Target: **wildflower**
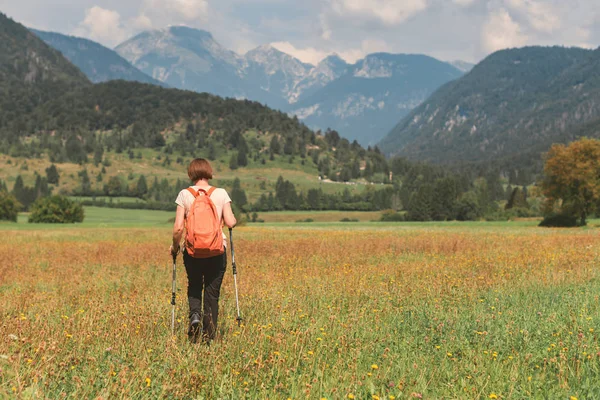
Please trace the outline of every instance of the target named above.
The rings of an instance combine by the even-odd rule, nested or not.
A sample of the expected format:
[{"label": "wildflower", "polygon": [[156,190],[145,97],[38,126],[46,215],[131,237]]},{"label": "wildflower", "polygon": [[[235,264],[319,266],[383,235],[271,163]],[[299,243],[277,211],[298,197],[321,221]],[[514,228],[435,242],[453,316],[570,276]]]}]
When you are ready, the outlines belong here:
[{"label": "wildflower", "polygon": [[490,399],[497,399],[498,397],[495,393],[491,393],[489,396]]},{"label": "wildflower", "polygon": [[449,352],[447,354],[448,357],[452,357],[453,354]]},{"label": "wildflower", "polygon": [[380,400],[379,396],[373,394],[372,396],[372,400]]},{"label": "wildflower", "polygon": [[146,377],[145,380],[147,387],[150,387],[151,385],[151,379],[148,377]]},{"label": "wildflower", "polygon": [[391,395],[387,397],[389,398],[387,399],[391,400],[395,400],[395,396]]},{"label": "wildflower", "polygon": [[570,395],[569,400],[578,400],[577,397],[573,396],[571,396]]},{"label": "wildflower", "polygon": [[377,370],[379,368],[378,365],[374,364],[372,364],[371,367],[373,370]]},{"label": "wildflower", "polygon": [[347,396],[347,398],[351,400],[356,398],[355,397],[352,393],[351,394],[350,392]]}]

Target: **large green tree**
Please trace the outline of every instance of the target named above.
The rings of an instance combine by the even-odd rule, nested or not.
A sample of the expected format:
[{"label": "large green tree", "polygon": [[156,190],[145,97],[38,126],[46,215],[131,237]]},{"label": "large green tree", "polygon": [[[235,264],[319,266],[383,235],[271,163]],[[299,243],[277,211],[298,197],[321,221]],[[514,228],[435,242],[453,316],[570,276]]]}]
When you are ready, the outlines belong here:
[{"label": "large green tree", "polygon": [[21,205],[14,196],[6,191],[0,190],[0,220],[6,220],[16,222],[17,220],[18,212],[21,208]]},{"label": "large green tree", "polygon": [[588,216],[598,209],[600,201],[600,140],[585,138],[574,142],[567,146],[560,144],[553,145],[547,155],[544,171],[543,192],[546,197],[545,212],[549,214],[558,208],[561,214],[578,217],[580,225],[585,225]]}]

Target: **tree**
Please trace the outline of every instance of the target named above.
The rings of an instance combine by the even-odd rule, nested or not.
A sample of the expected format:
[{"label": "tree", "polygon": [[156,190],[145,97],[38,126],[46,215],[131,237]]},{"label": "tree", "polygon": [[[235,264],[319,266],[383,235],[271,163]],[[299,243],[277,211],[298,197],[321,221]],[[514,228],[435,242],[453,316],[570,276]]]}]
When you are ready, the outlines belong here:
[{"label": "tree", "polygon": [[68,223],[83,222],[84,216],[84,211],[82,206],[66,197],[62,196],[49,196],[51,197],[40,198],[32,205],[29,219],[29,223]]},{"label": "tree", "polygon": [[137,194],[140,198],[148,193],[148,188],[145,176],[144,175],[140,175],[140,176],[137,183]]},{"label": "tree", "polygon": [[245,192],[241,187],[241,183],[239,178],[235,178],[233,182],[231,193],[231,198],[233,203],[237,205],[240,209],[244,210],[244,209],[247,204],[247,198]]},{"label": "tree", "polygon": [[572,216],[576,216],[579,220],[580,225],[585,225],[588,215],[597,210],[600,202],[600,140],[585,138],[574,142],[567,146],[559,144],[553,145],[547,155],[544,170],[545,178],[542,185],[544,195],[546,196],[545,213],[550,214],[558,204],[561,214]]},{"label": "tree", "polygon": [[20,174],[18,175],[14,184],[12,193],[19,203],[27,210],[31,204],[35,201],[37,197],[35,188],[33,187],[25,186],[23,179]]},{"label": "tree", "polygon": [[45,173],[46,171],[47,180],[48,184],[53,184],[57,185],[59,182],[59,177],[60,179],[59,173],[55,165],[53,163],[50,167],[46,168]]},{"label": "tree", "polygon": [[516,186],[511,194],[504,209],[508,210],[514,208],[529,208],[529,204],[527,202],[524,191],[520,188]]},{"label": "tree", "polygon": [[431,221],[432,217],[433,189],[432,185],[428,184],[423,184],[412,198],[406,216],[407,220],[412,221]]},{"label": "tree", "polygon": [[470,191],[463,194],[457,204],[457,212],[456,219],[460,221],[465,221],[476,220],[482,217],[483,213],[478,201],[477,194],[471,191]]},{"label": "tree", "polygon": [[83,170],[78,173],[78,174],[81,179],[81,183],[80,194],[85,196],[91,194],[91,182],[88,173],[87,169],[83,169]]},{"label": "tree", "polygon": [[234,170],[238,169],[239,166],[238,161],[238,154],[234,153],[231,156],[229,163],[229,168],[232,170]]},{"label": "tree", "polygon": [[280,142],[279,141],[277,136],[275,135],[274,135],[271,140],[270,145],[270,150],[271,154],[279,154],[281,150]]},{"label": "tree", "polygon": [[237,163],[239,167],[243,167],[248,165],[248,161],[247,152],[246,148],[240,146],[240,148],[237,155]]},{"label": "tree", "polygon": [[106,188],[107,195],[112,196],[121,196],[123,191],[122,189],[123,187],[122,181],[119,176],[112,176],[109,180],[107,185]]},{"label": "tree", "polygon": [[0,220],[4,220],[16,222],[17,221],[18,213],[22,206],[13,195],[5,191],[0,191]]}]

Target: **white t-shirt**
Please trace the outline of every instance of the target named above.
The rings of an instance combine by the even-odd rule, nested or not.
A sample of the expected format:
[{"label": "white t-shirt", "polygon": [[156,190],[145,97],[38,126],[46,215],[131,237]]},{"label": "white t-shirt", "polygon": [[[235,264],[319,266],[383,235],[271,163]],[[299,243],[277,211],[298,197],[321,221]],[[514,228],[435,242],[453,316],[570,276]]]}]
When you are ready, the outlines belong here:
[{"label": "white t-shirt", "polygon": [[[216,188],[210,197],[215,205],[217,212],[218,217],[222,222],[223,218],[223,211],[224,205],[231,202],[231,200],[228,194],[225,189],[220,188]],[[188,213],[195,199],[193,195],[186,189],[179,192],[179,194],[175,202],[179,206],[183,207],[185,211],[185,217],[187,218]],[[198,186],[189,186],[196,191],[197,191],[201,188]],[[226,246],[227,242],[225,233],[223,233],[224,245]],[[206,191],[211,188],[209,186]]]}]

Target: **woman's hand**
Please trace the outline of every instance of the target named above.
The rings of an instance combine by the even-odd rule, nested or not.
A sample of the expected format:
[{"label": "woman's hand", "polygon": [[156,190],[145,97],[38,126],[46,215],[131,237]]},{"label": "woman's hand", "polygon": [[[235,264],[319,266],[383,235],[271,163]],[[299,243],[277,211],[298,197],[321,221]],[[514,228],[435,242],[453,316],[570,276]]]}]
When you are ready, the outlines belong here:
[{"label": "woman's hand", "polygon": [[169,254],[174,257],[178,255],[179,253],[180,248],[179,246],[175,247],[172,244],[169,249]]}]

